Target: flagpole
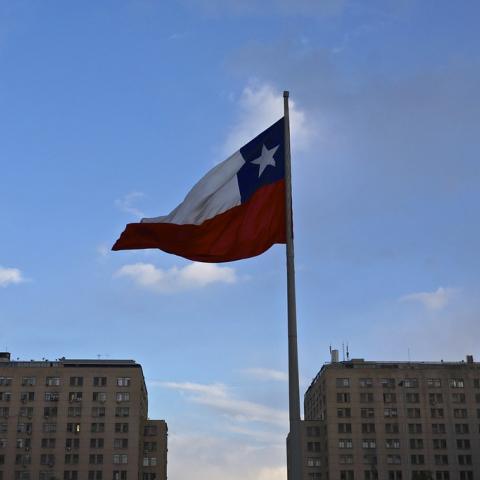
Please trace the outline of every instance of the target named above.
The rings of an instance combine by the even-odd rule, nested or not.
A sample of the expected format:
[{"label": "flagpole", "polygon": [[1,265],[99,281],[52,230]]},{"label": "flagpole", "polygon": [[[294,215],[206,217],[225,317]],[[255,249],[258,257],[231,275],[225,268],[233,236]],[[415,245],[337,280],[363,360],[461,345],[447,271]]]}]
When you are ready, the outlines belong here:
[{"label": "flagpole", "polygon": [[290,432],[288,437],[287,456],[288,480],[303,480],[302,476],[303,466],[302,458],[299,380],[297,334],[296,307],[293,226],[291,169],[290,135],[289,112],[289,92],[285,90],[283,94],[284,102],[284,146],[285,164],[286,238],[287,288],[288,316],[288,343],[289,377],[289,408]]}]

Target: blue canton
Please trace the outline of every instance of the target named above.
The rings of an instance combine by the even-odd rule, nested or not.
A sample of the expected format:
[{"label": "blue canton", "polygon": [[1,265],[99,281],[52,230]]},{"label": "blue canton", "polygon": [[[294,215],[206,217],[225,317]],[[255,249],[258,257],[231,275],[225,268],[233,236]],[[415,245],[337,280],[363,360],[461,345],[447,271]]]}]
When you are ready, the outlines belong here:
[{"label": "blue canton", "polygon": [[[241,197],[241,202],[244,203],[260,188],[266,185],[274,183],[284,178],[285,174],[284,151],[284,118],[282,118],[241,148],[240,152],[246,163],[238,172],[237,176]],[[277,148],[274,154],[275,166],[271,165],[267,165],[261,175],[259,175],[260,166],[252,162],[261,157],[263,147],[269,150]]]}]

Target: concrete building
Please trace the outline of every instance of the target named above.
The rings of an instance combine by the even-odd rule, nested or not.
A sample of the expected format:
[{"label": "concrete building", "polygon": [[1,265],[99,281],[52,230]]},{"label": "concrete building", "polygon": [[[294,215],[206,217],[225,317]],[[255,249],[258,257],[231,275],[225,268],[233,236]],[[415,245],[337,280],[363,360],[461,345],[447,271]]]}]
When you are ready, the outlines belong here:
[{"label": "concrete building", "polygon": [[323,366],[305,393],[303,435],[305,480],[480,480],[480,363],[475,363],[470,355],[463,362],[379,362],[356,359],[338,362],[334,353],[332,362]]},{"label": "concrete building", "polygon": [[79,360],[62,358],[55,361],[10,361],[10,353],[0,353],[0,480],[165,480],[167,476],[167,426],[164,420],[148,420],[148,398],[141,365],[132,360]]}]

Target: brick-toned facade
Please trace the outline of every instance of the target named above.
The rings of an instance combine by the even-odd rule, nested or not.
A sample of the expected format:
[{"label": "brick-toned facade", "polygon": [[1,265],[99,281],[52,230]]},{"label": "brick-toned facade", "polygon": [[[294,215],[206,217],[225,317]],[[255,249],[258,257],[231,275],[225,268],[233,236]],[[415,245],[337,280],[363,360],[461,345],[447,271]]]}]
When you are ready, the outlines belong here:
[{"label": "brick-toned facade", "polygon": [[8,353],[0,353],[0,480],[165,480],[167,468],[167,426],[163,420],[148,420],[148,397],[141,366],[132,360],[79,360],[63,358],[55,361],[11,361]]},{"label": "brick-toned facade", "polygon": [[355,360],[325,364],[313,381],[305,394],[303,432],[305,480],[480,480],[480,364],[467,357],[467,362],[378,362]]}]

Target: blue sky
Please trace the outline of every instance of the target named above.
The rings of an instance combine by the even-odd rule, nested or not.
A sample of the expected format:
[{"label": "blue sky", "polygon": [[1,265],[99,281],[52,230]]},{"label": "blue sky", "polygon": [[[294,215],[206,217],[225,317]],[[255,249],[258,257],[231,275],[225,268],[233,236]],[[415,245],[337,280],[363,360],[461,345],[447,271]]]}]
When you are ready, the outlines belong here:
[{"label": "blue sky", "polygon": [[303,391],[328,356],[328,347],[348,342],[352,356],[371,359],[460,360],[469,352],[480,358],[479,296],[480,114],[479,2],[472,1],[215,0],[66,2],[0,1],[0,297],[1,345],[20,358],[94,357],[133,358],[143,364],[149,388],[151,417],[165,418],[170,426],[169,478],[183,478],[195,471],[197,479],[283,480],[287,400],[286,368],[287,356],[284,249],[277,245],[261,257],[208,269],[157,251],[113,252],[108,251],[127,222],[168,213],[206,171],[282,115],[281,90],[291,90],[300,373]]}]

